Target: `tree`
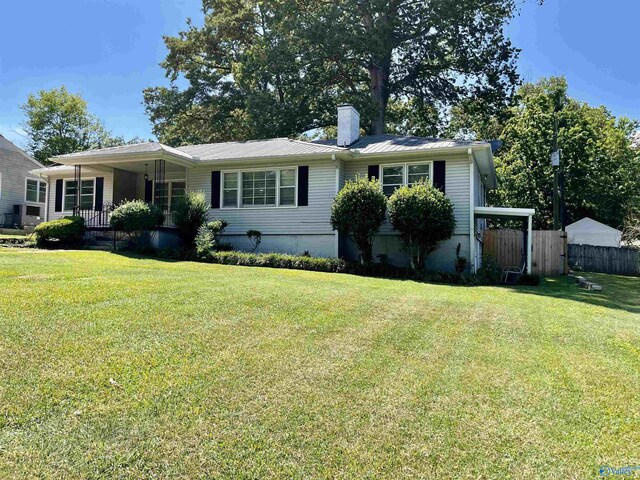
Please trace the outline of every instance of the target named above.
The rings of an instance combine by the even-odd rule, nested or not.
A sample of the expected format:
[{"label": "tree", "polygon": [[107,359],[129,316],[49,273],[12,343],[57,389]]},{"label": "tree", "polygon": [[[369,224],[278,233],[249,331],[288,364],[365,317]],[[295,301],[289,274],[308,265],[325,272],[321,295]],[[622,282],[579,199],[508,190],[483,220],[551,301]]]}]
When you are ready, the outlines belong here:
[{"label": "tree", "polygon": [[361,263],[371,262],[373,258],[372,252],[374,235],[378,232],[385,219],[387,201],[379,181],[360,177],[353,181],[348,180],[336,197],[332,206],[330,219],[333,229],[351,237],[360,252]]},{"label": "tree", "polygon": [[636,203],[630,203],[626,210],[622,234],[622,241],[628,246],[636,248],[640,248],[640,201],[636,201]]},{"label": "tree", "polygon": [[626,118],[616,118],[604,107],[593,107],[567,96],[567,83],[564,78],[553,77],[541,80],[534,84],[525,84],[520,88],[500,136],[504,143],[495,160],[498,177],[499,188],[489,194],[489,202],[494,205],[535,208],[534,228],[547,229],[553,226],[553,170],[549,157],[552,149],[554,113],[559,124],[558,143],[561,153],[561,165],[565,182],[566,225],[587,216],[616,228],[621,226],[626,205],[640,194],[640,158],[637,151],[633,149],[631,140],[638,124]]},{"label": "tree", "polygon": [[37,95],[31,94],[21,108],[27,116],[27,120],[23,125],[28,137],[28,149],[34,158],[45,164],[50,164],[49,159],[54,156],[91,149],[121,145],[127,143],[136,143],[141,140],[136,138],[129,142],[121,137],[112,137],[99,120],[88,112],[87,103],[80,95],[68,92],[65,86],[49,90],[40,90]]},{"label": "tree", "polygon": [[[174,37],[164,37],[168,52],[163,64],[171,86],[147,88],[144,93],[144,101],[156,135],[164,142],[174,144],[293,135],[311,129],[335,124],[335,104],[346,101],[355,104],[368,133],[380,134],[385,132],[389,101],[419,110],[414,118],[424,131],[424,120],[433,121],[433,108],[440,115],[463,98],[481,98],[490,109],[504,105],[510,97],[517,81],[516,64],[518,50],[512,46],[504,31],[506,24],[517,13],[519,2],[515,0],[406,0],[318,2],[287,0],[240,1],[236,0],[203,0],[204,26],[196,27],[189,20],[187,30]],[[394,132],[403,127],[416,130],[416,126],[403,124],[392,118]],[[178,79],[186,80],[188,86],[182,91],[178,86]]]},{"label": "tree", "polygon": [[389,221],[399,233],[410,258],[411,268],[424,268],[426,256],[437,249],[440,243],[453,235],[456,224],[452,205],[449,199],[440,190],[423,182],[420,182],[412,186],[404,186],[397,189],[390,197],[388,207]]}]

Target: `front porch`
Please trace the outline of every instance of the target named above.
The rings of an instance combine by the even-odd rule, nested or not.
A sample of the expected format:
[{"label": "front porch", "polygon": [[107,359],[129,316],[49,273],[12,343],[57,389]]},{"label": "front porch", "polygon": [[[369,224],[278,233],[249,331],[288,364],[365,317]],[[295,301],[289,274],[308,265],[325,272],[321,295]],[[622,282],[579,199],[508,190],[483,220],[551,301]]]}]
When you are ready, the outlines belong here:
[{"label": "front porch", "polygon": [[73,178],[62,179],[62,212],[83,217],[88,229],[110,229],[110,216],[116,207],[125,201],[140,200],[160,207],[165,217],[162,227],[173,227],[172,212],[176,204],[185,196],[187,175],[185,167],[162,160],[149,160],[151,161],[105,162],[99,165],[73,165]]}]

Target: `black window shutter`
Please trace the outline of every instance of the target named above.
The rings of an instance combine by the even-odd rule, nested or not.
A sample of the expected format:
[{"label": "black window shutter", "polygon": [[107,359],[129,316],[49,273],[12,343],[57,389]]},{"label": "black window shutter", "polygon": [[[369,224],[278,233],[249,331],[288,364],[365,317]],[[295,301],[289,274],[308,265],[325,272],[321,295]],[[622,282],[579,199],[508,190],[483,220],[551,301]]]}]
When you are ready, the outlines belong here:
[{"label": "black window shutter", "polygon": [[433,166],[433,185],[445,194],[446,172],[446,161],[434,161]]},{"label": "black window shutter", "polygon": [[55,212],[62,212],[63,206],[63,181],[62,179],[58,179],[56,180],[55,203]]},{"label": "black window shutter", "polygon": [[378,165],[369,165],[368,168],[368,177],[370,180],[373,179],[379,179],[380,177],[380,166]]},{"label": "black window shutter", "polygon": [[212,208],[216,209],[220,209],[220,203],[221,181],[221,171],[211,171],[211,202]]},{"label": "black window shutter", "polygon": [[95,204],[94,211],[102,211],[103,207],[103,201],[104,181],[104,177],[96,177],[95,190]]},{"label": "black window shutter", "polygon": [[153,193],[153,181],[151,180],[145,180],[144,185],[144,201],[149,204],[152,203],[153,197],[152,199]]},{"label": "black window shutter", "polygon": [[309,166],[298,166],[298,206],[308,206],[308,187],[309,183],[308,179],[309,171]]}]

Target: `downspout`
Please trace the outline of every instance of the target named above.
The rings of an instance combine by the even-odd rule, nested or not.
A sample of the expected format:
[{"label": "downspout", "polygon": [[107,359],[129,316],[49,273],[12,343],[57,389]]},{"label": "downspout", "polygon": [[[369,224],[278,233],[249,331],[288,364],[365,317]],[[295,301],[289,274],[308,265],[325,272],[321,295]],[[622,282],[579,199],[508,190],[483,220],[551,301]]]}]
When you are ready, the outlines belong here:
[{"label": "downspout", "polygon": [[469,213],[470,217],[470,227],[469,231],[470,237],[470,245],[469,256],[470,272],[475,273],[476,269],[475,246],[475,216],[474,212],[475,200],[475,191],[474,186],[475,178],[473,150],[469,147],[468,151],[469,165],[469,172],[470,188],[469,192],[470,196],[470,209]]}]

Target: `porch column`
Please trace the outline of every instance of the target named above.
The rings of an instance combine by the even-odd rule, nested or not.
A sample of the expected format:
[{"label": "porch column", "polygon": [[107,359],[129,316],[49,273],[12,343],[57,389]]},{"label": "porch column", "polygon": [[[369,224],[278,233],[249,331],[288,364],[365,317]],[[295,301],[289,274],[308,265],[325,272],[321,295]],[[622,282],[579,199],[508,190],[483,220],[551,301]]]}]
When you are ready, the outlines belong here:
[{"label": "porch column", "polygon": [[74,202],[73,215],[79,215],[79,213],[81,202],[80,203],[81,195],[81,165],[74,165],[74,178],[76,189],[74,198]]},{"label": "porch column", "polygon": [[530,274],[532,273],[532,237],[533,233],[532,228],[532,215],[528,215],[527,241],[527,253],[526,257],[527,267],[527,273]]}]

